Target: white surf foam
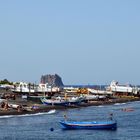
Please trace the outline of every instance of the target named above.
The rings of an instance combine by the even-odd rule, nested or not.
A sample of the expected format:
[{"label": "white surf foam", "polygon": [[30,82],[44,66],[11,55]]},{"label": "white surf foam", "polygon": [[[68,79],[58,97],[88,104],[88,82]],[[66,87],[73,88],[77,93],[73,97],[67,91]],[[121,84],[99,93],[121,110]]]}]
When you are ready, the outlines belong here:
[{"label": "white surf foam", "polygon": [[6,118],[19,117],[24,117],[33,116],[44,115],[48,115],[56,113],[56,110],[51,110],[47,112],[36,113],[34,114],[30,114],[16,115],[10,115],[0,116],[0,118]]}]

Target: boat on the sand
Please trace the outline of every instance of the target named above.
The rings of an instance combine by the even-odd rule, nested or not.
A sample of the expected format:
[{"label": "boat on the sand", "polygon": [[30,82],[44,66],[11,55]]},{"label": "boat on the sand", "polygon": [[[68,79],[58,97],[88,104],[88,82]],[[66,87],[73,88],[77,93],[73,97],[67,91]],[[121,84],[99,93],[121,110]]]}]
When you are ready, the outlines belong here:
[{"label": "boat on the sand", "polygon": [[66,105],[67,103],[68,102],[64,100],[52,99],[40,98],[42,103],[48,105]]},{"label": "boat on the sand", "polygon": [[63,106],[74,105],[80,104],[84,99],[83,97],[74,97],[70,99],[64,99],[60,97],[60,98],[51,99],[41,98],[40,98],[42,103],[48,105],[59,105]]}]

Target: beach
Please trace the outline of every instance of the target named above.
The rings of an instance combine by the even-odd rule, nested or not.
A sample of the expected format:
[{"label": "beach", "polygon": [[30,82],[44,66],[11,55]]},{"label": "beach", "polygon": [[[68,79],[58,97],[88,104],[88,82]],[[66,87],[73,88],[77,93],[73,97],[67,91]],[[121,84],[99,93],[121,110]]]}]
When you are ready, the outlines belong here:
[{"label": "beach", "polygon": [[[32,114],[44,112],[47,112],[54,109],[57,110],[63,110],[75,108],[79,108],[91,106],[109,105],[110,104],[123,103],[128,102],[139,101],[140,99],[139,97],[128,96],[122,97],[124,96],[118,97],[116,97],[111,99],[105,100],[91,101],[83,102],[77,105],[59,106],[61,105],[47,105],[43,104],[40,102],[33,101],[25,99],[22,99],[21,95],[17,94],[16,94],[14,99],[12,98],[6,99],[6,102],[8,102],[8,104],[17,105],[22,106],[22,108],[7,107],[6,109],[1,107],[0,110],[0,116],[9,115],[15,115]],[[6,95],[10,94],[14,94],[9,91],[3,90],[1,90],[0,93],[6,93]]]}]

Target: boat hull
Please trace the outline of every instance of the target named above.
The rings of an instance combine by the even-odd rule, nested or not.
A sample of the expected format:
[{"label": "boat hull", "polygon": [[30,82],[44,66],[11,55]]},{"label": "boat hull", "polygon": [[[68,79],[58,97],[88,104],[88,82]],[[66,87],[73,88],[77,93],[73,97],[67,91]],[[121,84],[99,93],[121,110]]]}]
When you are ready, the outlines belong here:
[{"label": "boat hull", "polygon": [[42,103],[48,105],[59,105],[63,106],[76,105],[80,104],[82,102],[80,100],[76,100],[72,101],[74,100],[69,101],[65,100],[54,100],[42,98],[40,98]]},{"label": "boat hull", "polygon": [[53,100],[44,98],[40,98],[42,103],[48,105],[62,105],[63,106],[67,105],[67,102],[63,100],[62,101],[60,100]]},{"label": "boat hull", "polygon": [[64,121],[60,121],[60,123],[62,127],[62,129],[101,129],[116,130],[117,128],[117,122],[116,121],[112,121],[98,122],[74,122]]}]

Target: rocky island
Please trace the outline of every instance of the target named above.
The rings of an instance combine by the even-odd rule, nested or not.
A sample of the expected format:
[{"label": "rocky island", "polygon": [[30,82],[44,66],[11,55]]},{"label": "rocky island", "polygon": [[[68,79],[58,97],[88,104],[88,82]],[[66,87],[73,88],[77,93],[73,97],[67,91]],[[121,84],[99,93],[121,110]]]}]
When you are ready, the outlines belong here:
[{"label": "rocky island", "polygon": [[58,74],[50,75],[52,74],[48,74],[46,75],[42,75],[41,78],[41,83],[45,83],[43,84],[48,83],[49,86],[53,86],[60,87],[64,86],[63,81],[62,83],[62,79]]}]

